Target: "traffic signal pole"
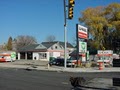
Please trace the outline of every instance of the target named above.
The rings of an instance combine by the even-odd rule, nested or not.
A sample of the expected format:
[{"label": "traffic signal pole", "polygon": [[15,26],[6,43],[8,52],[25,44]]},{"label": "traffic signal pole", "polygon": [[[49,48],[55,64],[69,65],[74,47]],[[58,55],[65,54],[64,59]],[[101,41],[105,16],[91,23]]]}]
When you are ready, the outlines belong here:
[{"label": "traffic signal pole", "polygon": [[65,43],[64,52],[64,61],[65,59],[64,64],[65,69],[66,67],[67,55],[66,56],[67,52],[67,29],[66,25],[67,27],[66,20],[66,0],[63,0],[64,4],[64,45]]},{"label": "traffic signal pole", "polygon": [[[73,8],[75,3],[74,0],[68,0],[68,5],[66,5],[66,0],[63,0],[64,6],[64,41],[65,45],[64,52],[64,60],[65,58],[64,65],[65,69],[66,68],[67,56],[67,19],[72,20],[73,16]],[[68,18],[66,18],[66,14],[68,8]],[[67,6],[67,10],[66,8]]]}]

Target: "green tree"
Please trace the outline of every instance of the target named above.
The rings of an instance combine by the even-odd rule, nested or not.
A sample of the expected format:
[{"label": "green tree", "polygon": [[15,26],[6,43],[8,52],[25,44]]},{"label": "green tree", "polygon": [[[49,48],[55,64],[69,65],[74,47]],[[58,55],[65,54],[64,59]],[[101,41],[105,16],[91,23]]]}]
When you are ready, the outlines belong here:
[{"label": "green tree", "polygon": [[103,18],[103,12],[104,8],[102,7],[98,7],[96,8],[89,8],[82,12],[82,16],[83,17],[79,18],[80,22],[83,22],[89,29],[90,34],[91,34],[94,41],[94,44],[96,45],[94,45],[96,49],[99,49],[103,47],[104,46],[103,42],[104,44],[104,39],[103,28],[105,24],[106,26],[107,22],[105,18],[104,16]]},{"label": "green tree", "polygon": [[[109,5],[105,8],[104,15],[106,18],[110,26],[109,27],[110,30],[112,30],[112,32],[114,28],[114,32],[111,34],[115,37],[120,37],[120,4],[118,3],[114,3]],[[111,29],[111,28],[112,28],[113,29]]]},{"label": "green tree", "polygon": [[12,37],[9,37],[7,44],[7,50],[12,50]]},{"label": "green tree", "polygon": [[[111,50],[112,49],[116,52],[117,49],[118,51],[118,47],[116,47],[114,42],[116,42],[114,41],[120,39],[120,4],[118,3],[113,3],[109,5],[105,8],[104,16],[106,17],[106,18],[109,24],[108,30],[109,36],[109,41],[108,39],[109,45],[111,46]],[[119,49],[120,51],[120,46]]]},{"label": "green tree", "polygon": [[116,3],[113,3],[105,7],[88,8],[84,11],[83,10],[82,15],[79,19],[79,21],[85,25],[87,28],[88,26],[89,32],[92,36],[93,42],[95,43],[92,43],[92,47],[93,46],[97,49],[104,49],[102,48],[110,49],[111,45],[111,42],[112,38],[116,37],[120,37],[120,4]]}]

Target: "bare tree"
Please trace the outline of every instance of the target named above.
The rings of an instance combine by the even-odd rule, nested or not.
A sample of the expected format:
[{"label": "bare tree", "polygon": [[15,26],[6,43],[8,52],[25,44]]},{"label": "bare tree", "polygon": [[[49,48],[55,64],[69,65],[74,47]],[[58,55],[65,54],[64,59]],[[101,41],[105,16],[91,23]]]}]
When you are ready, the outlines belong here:
[{"label": "bare tree", "polygon": [[18,49],[28,45],[37,43],[36,39],[34,37],[30,36],[26,35],[28,36],[19,35],[21,36],[18,36],[15,40],[16,47],[17,51]]},{"label": "bare tree", "polygon": [[46,41],[48,42],[52,42],[56,40],[56,37],[53,35],[49,35],[48,37],[47,35]]}]

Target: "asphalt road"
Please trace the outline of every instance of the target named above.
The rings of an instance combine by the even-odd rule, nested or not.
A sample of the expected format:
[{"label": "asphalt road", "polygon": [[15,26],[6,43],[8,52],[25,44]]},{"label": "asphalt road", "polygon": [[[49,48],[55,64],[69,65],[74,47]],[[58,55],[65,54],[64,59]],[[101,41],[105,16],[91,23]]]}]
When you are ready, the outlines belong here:
[{"label": "asphalt road", "polygon": [[[109,78],[107,79],[111,80],[112,77],[120,77],[120,73],[91,73],[75,73],[59,72],[42,71],[31,70],[15,69],[9,69],[5,68],[7,69],[0,69],[0,90],[71,90],[72,88],[72,87],[69,80],[70,76],[76,77],[77,76],[85,77],[86,78]],[[98,82],[97,81],[97,80],[95,81],[95,79],[92,81]],[[108,82],[110,82],[108,81],[106,82],[109,84]]]}]

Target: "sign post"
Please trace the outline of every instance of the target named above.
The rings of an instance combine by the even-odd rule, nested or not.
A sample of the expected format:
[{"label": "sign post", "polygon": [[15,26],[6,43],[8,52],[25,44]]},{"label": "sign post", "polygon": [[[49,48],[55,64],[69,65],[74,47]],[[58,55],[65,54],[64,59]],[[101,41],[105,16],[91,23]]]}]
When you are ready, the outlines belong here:
[{"label": "sign post", "polygon": [[[86,27],[76,24],[76,39],[77,39],[77,66],[78,66],[79,53],[85,54],[86,55],[87,52],[87,43],[82,41],[81,39],[88,39],[88,31]],[[80,40],[79,40],[80,39]],[[81,40],[81,41],[80,41]]]}]

